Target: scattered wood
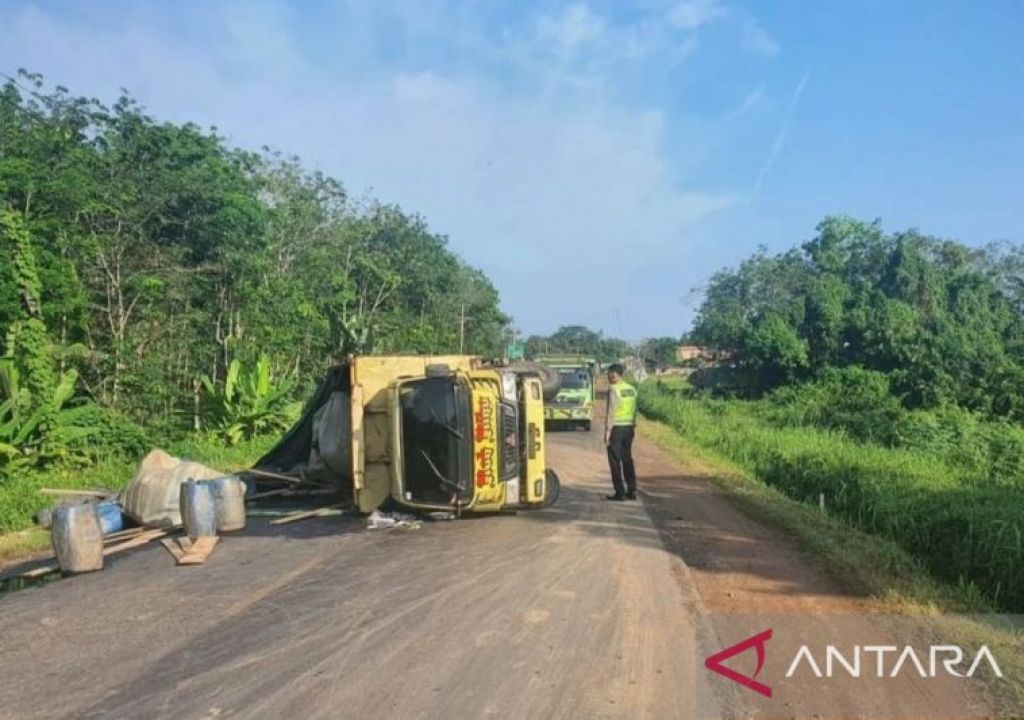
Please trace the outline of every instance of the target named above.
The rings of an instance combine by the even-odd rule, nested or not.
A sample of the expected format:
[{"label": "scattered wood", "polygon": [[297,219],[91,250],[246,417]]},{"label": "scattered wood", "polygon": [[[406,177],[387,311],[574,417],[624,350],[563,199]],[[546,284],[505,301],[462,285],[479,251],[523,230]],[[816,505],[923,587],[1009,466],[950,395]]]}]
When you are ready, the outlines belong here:
[{"label": "scattered wood", "polygon": [[108,543],[123,540],[134,537],[152,529],[140,526],[108,534],[103,536],[103,540],[105,544]]},{"label": "scattered wood", "polygon": [[184,552],[181,548],[176,538],[161,538],[161,543],[174,557],[176,561],[180,563],[181,558],[184,556]]},{"label": "scattered wood", "polygon": [[254,475],[254,476],[294,483],[301,483],[305,481],[300,478],[272,472],[254,469],[249,469],[238,473],[241,474]]},{"label": "scattered wood", "polygon": [[202,536],[193,541],[187,537],[173,538],[165,538],[161,541],[164,546],[172,555],[178,565],[194,565],[204,563],[218,542],[219,536]]},{"label": "scattered wood", "polygon": [[95,490],[82,490],[72,489],[50,488],[40,488],[38,492],[49,495],[70,495],[90,497],[99,497],[104,498],[112,495],[111,491]]},{"label": "scattered wood", "polygon": [[179,562],[181,564],[202,564],[207,558],[213,550],[219,540],[219,536],[204,536],[196,539],[192,544],[190,548]]},{"label": "scattered wood", "polygon": [[324,488],[305,489],[296,487],[297,488],[284,488],[261,492],[246,496],[245,500],[248,501],[270,497],[280,496],[284,497],[293,496],[320,495],[329,494],[339,494],[337,490]]},{"label": "scattered wood", "polygon": [[323,516],[323,513],[341,508],[343,504],[337,504],[309,510],[290,513],[272,520],[268,523],[272,525],[277,525],[289,523],[304,519]]},{"label": "scattered wood", "polygon": [[58,564],[51,564],[50,565],[42,566],[22,573],[14,577],[20,579],[32,579],[44,576],[61,570]]},{"label": "scattered wood", "polygon": [[104,548],[103,552],[104,556],[114,554],[129,549],[142,546],[156,539],[167,535],[170,529],[151,529],[119,544],[112,545]]}]

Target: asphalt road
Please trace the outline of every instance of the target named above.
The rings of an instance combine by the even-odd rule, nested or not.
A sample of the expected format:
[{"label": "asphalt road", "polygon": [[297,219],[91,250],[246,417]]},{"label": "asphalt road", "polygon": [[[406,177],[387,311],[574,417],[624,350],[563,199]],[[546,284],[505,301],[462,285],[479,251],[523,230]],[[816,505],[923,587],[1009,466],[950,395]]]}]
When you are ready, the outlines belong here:
[{"label": "asphalt road", "polygon": [[244,536],[224,538],[204,567],[178,567],[158,543],[111,561],[104,571],[13,594],[0,603],[0,717],[283,717],[691,717],[694,681],[692,599],[677,578],[681,561],[663,549],[660,536],[640,503],[620,504],[603,501],[607,469],[593,434],[554,434],[550,463],[560,469],[565,489],[558,505],[545,511],[427,524],[416,530],[366,530],[358,519],[329,518],[273,528],[252,521]]},{"label": "asphalt road", "polygon": [[[70,578],[0,598],[0,718],[279,718],[680,718],[748,715],[757,696],[705,671],[702,658],[736,639],[735,612],[781,612],[803,617],[865,609],[861,600],[850,598],[784,537],[741,513],[707,481],[643,440],[636,448],[642,491],[641,503],[609,503],[605,453],[597,431],[550,434],[549,464],[560,471],[564,495],[550,510],[422,525],[419,529],[366,530],[360,518],[323,518],[273,528],[254,520],[243,534],[225,537],[204,566],[178,567],[160,544],[110,558],[104,572]],[[869,716],[862,704],[864,692],[837,688],[821,716]],[[953,708],[955,701],[930,688],[892,691],[920,702],[906,716],[932,716],[922,708]],[[878,695],[875,711],[897,717],[899,700]],[[777,697],[769,715],[805,715]]]}]

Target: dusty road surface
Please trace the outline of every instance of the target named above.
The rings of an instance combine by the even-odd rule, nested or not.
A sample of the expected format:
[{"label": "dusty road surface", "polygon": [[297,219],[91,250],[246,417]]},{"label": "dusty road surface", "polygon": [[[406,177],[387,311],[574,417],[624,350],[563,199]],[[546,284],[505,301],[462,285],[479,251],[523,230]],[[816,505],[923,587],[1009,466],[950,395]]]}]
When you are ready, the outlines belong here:
[{"label": "dusty road surface", "polygon": [[[9,595],[0,601],[0,717],[216,718],[220,717],[427,718],[672,718],[739,716],[768,707],[773,717],[801,715],[784,702],[764,707],[761,697],[704,670],[702,658],[731,641],[729,623],[715,613],[767,612],[802,613],[858,612],[863,604],[840,593],[786,538],[744,517],[703,479],[642,440],[636,450],[643,491],[640,503],[607,503],[607,468],[599,432],[551,434],[550,464],[560,471],[565,491],[556,507],[541,512],[428,524],[417,530],[367,530],[357,518],[326,518],[272,529],[253,520],[244,535],[225,537],[205,566],[178,568],[159,544],[112,559],[105,571]],[[943,718],[959,699],[929,686],[911,694]],[[854,692],[836,690],[832,716],[867,716]],[[873,700],[878,716],[897,716],[898,697]]]}]

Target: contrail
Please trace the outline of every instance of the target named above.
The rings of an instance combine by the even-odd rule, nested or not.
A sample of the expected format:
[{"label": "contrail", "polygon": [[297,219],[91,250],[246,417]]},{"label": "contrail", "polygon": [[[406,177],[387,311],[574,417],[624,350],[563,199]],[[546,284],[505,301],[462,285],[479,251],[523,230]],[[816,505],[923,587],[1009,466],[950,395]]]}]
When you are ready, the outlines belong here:
[{"label": "contrail", "polygon": [[761,189],[765,177],[776,161],[784,146],[789,125],[810,75],[810,71],[806,70],[803,75],[795,90],[782,125],[778,132],[769,155],[758,173],[750,194],[747,199],[747,204],[756,199]]}]

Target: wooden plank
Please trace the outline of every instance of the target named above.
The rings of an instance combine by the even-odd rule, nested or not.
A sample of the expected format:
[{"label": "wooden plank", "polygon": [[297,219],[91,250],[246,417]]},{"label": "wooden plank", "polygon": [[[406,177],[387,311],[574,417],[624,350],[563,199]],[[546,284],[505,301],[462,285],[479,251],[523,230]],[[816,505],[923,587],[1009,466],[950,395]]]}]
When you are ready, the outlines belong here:
[{"label": "wooden plank", "polygon": [[273,519],[268,523],[272,525],[279,525],[294,522],[300,520],[319,516],[322,512],[342,507],[342,503],[332,505],[309,510],[292,513]]},{"label": "wooden plank", "polygon": [[154,529],[119,544],[112,545],[104,548],[103,553],[104,557],[110,555],[147,544],[153,540],[164,536],[168,534],[169,530],[165,529]]},{"label": "wooden plank", "polygon": [[177,561],[181,565],[187,565],[200,564],[204,563],[220,539],[218,536],[204,536],[198,538],[192,543],[190,549]]},{"label": "wooden plank", "polygon": [[88,490],[49,488],[40,488],[38,492],[49,495],[70,495],[92,497],[100,497],[104,498],[113,495],[112,491]]},{"label": "wooden plank", "polygon": [[54,572],[58,572],[60,569],[59,565],[55,564],[51,564],[27,571],[16,576],[16,578],[23,579],[31,579],[41,577]]},{"label": "wooden plank", "polygon": [[303,479],[287,475],[255,469],[248,469],[237,474],[243,474],[254,475],[260,477],[294,483],[302,483]]},{"label": "wooden plank", "polygon": [[123,540],[140,535],[153,529],[154,528],[136,527],[102,536],[104,543],[109,543]]},{"label": "wooden plank", "polygon": [[184,555],[184,552],[178,543],[176,538],[161,538],[161,543],[172,555],[175,559],[176,562],[180,563],[181,559]]}]

